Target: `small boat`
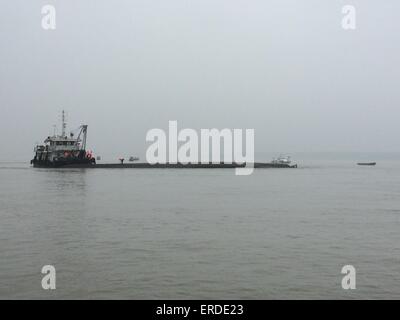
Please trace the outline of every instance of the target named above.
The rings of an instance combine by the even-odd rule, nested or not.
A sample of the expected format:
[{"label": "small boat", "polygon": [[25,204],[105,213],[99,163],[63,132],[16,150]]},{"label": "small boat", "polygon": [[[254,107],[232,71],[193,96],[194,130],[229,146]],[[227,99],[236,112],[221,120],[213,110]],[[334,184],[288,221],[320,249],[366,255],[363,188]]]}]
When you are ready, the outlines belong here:
[{"label": "small boat", "polygon": [[376,164],[376,162],[360,162],[358,163],[357,164],[357,165],[364,166],[375,166]]},{"label": "small boat", "polygon": [[297,168],[297,164],[292,164],[292,161],[291,161],[289,156],[282,156],[282,155],[277,158],[278,159],[273,159],[271,162],[267,163],[254,163],[254,167],[257,168]]}]

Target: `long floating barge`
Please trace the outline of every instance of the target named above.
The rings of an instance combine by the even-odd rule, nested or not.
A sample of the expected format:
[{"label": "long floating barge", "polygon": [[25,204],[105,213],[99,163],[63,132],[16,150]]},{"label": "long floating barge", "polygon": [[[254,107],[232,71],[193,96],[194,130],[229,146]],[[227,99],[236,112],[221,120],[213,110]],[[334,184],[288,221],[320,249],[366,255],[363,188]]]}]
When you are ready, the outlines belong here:
[{"label": "long floating barge", "polygon": [[[48,167],[61,168],[82,168],[97,169],[95,168],[104,169],[227,169],[242,168],[246,167],[246,164],[238,164],[212,163],[208,164],[198,163],[194,164],[192,163],[188,164],[178,163],[174,164],[170,163],[160,164],[138,163],[92,163],[84,164],[80,163],[78,164],[68,164],[51,166],[47,165],[49,164],[41,166],[36,164],[35,167],[43,167],[50,168]],[[254,168],[297,168],[297,165],[282,164],[270,163],[266,163],[256,162],[254,164]]]}]

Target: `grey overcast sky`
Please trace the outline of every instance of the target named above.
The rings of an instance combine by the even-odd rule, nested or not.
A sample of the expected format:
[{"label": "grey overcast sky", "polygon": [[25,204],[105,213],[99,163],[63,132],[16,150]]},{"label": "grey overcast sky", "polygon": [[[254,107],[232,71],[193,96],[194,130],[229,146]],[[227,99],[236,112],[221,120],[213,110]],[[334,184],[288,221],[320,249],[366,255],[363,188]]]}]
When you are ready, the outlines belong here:
[{"label": "grey overcast sky", "polygon": [[[0,0],[0,151],[0,159],[31,159],[35,142],[41,142],[59,123],[61,109],[68,111],[69,129],[76,129],[82,122],[89,125],[88,146],[98,154],[115,155],[143,154],[149,144],[145,141],[146,132],[152,128],[167,128],[169,120],[177,120],[179,128],[255,128],[256,152],[349,151],[400,151],[400,64],[400,0],[357,0],[347,1],[324,0],[61,0]],[[41,26],[41,7],[47,3],[56,7],[56,30],[46,31]],[[356,30],[342,30],[342,7],[347,4],[355,5],[358,24]]]}]

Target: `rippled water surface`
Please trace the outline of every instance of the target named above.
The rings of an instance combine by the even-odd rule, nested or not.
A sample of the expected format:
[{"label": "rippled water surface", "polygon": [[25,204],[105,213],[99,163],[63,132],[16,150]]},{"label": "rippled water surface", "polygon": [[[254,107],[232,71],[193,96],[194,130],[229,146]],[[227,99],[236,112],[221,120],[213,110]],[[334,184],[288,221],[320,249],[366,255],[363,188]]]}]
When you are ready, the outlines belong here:
[{"label": "rippled water surface", "polygon": [[[90,299],[94,298],[131,299],[160,298],[172,299],[217,298],[273,299],[288,298],[300,299],[323,298],[400,298],[400,162],[386,160],[373,167],[358,167],[351,161],[315,161],[295,169],[258,169],[250,176],[236,176],[231,169],[166,170],[114,169],[36,169],[23,164],[0,163],[0,298],[7,299],[23,298]],[[48,264],[55,265],[57,272],[57,290],[45,291],[41,288],[41,267]],[[346,291],[341,288],[341,267],[348,264],[354,265],[357,271],[357,290]]]}]

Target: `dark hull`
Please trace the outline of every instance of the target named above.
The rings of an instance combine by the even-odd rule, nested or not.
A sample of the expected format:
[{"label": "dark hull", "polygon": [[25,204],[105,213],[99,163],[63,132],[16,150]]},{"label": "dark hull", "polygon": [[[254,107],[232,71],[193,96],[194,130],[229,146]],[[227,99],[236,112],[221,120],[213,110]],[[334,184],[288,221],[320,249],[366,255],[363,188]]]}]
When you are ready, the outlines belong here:
[{"label": "dark hull", "polygon": [[[183,164],[179,163],[175,164],[168,163],[164,164],[134,163],[130,163],[122,164],[121,163],[97,164],[88,162],[80,163],[59,163],[55,164],[51,163],[45,163],[33,163],[33,167],[61,168],[84,168],[119,169],[129,169],[127,168],[136,169],[224,169],[241,168],[245,167],[245,164],[227,164],[223,163],[217,164],[204,164],[200,163],[192,164]],[[276,164],[268,163],[254,163],[254,168],[297,168],[297,165]]]},{"label": "dark hull", "polygon": [[375,166],[376,164],[376,162],[369,162],[367,163],[357,163],[358,165],[363,166]]},{"label": "dark hull", "polygon": [[255,163],[254,166],[256,168],[297,168],[297,164],[292,165],[288,164],[284,164],[268,163]]},{"label": "dark hull", "polygon": [[87,167],[91,167],[95,166],[95,162],[93,159],[89,159],[83,158],[85,159],[78,159],[55,161],[54,162],[50,161],[44,161],[32,160],[31,163],[33,167],[52,168],[60,168],[74,166],[82,167],[86,168]]}]

